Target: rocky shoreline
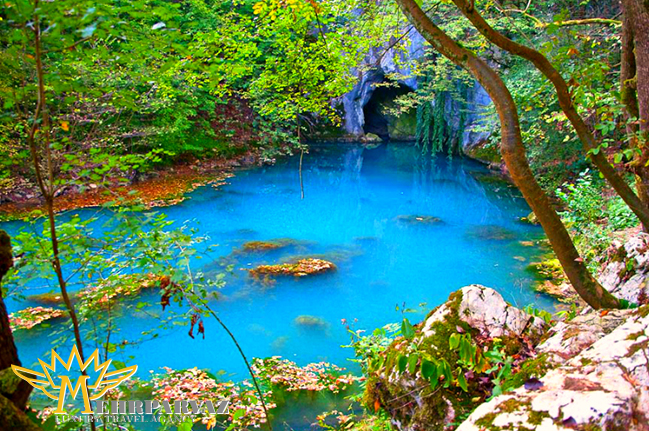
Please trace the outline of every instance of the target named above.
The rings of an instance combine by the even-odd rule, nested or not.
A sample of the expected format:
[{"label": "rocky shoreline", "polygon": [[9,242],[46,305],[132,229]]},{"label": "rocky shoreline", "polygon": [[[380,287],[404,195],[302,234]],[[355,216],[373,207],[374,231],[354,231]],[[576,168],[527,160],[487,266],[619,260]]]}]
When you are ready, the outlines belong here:
[{"label": "rocky shoreline", "polygon": [[[611,292],[636,306],[625,310],[594,310],[586,306],[552,316],[548,313],[521,310],[510,305],[495,290],[479,285],[469,285],[452,294],[447,302],[433,310],[424,321],[415,326],[411,343],[400,336],[382,353],[386,361],[369,375],[365,396],[365,404],[379,406],[387,412],[393,425],[400,431],[456,430],[460,431],[527,430],[649,431],[649,305],[647,299],[647,284],[649,280],[649,235],[638,231],[625,241],[615,241],[607,253],[607,261],[599,275],[600,280]],[[470,339],[469,355],[453,351],[457,337]],[[449,364],[450,373],[433,371],[431,380],[430,364]]]},{"label": "rocky shoreline", "polygon": [[[60,190],[55,199],[55,210],[60,211],[99,206],[113,202],[136,202],[152,207],[173,205],[184,200],[184,195],[198,187],[210,184],[217,187],[230,177],[234,169],[259,165],[268,162],[263,160],[258,152],[250,151],[236,157],[224,159],[213,159],[175,165],[146,173],[124,185],[115,180],[114,184],[106,185],[91,184],[83,190],[75,185]],[[34,184],[25,183],[0,196],[0,221],[4,221],[21,218],[42,207],[42,202]]]}]

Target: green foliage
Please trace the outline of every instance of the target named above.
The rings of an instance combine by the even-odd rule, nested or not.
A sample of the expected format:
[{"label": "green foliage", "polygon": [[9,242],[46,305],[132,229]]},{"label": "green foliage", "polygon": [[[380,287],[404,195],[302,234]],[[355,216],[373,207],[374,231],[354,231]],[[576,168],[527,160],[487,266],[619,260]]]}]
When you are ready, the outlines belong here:
[{"label": "green foliage", "polygon": [[565,310],[558,311],[556,314],[557,316],[566,320],[567,321],[573,320],[578,314],[579,310],[577,304],[575,303],[571,303],[570,308]]},{"label": "green foliage", "polygon": [[[99,157],[131,158],[158,150],[156,164],[187,154],[198,156],[225,156],[259,146],[285,146],[293,141],[307,122],[339,122],[339,112],[332,108],[330,101],[350,89],[355,79],[350,72],[372,43],[371,26],[366,31],[352,32],[354,5],[332,0],[318,2],[238,1],[205,2],[201,0],[170,2],[147,0],[125,3],[114,0],[45,2],[17,0],[6,3],[0,26],[0,42],[5,48],[0,58],[0,160],[0,186],[10,187],[7,178],[19,175],[31,177],[32,172],[25,168],[25,139],[37,111],[37,61],[41,61],[46,98],[40,112],[47,109],[48,123],[38,126],[39,151],[50,151],[55,168],[65,165],[63,179],[76,178],[104,162]],[[132,163],[127,176],[149,169],[152,164]],[[75,164],[64,159],[76,153]],[[100,176],[116,175],[110,168]]]},{"label": "green foliage", "polygon": [[560,214],[565,223],[572,229],[575,235],[575,242],[582,255],[590,260],[600,254],[612,241],[611,235],[613,231],[637,226],[638,220],[625,203],[617,196],[607,198],[603,196],[602,183],[593,178],[592,174],[587,170],[579,174],[574,183],[565,183],[562,188],[556,190],[556,194],[563,203],[566,209]]},{"label": "green foliage", "polygon": [[[129,301],[129,297],[143,288],[156,288],[168,304],[175,302],[180,306],[182,300],[200,304],[214,295],[223,282],[223,274],[218,274],[208,279],[203,274],[189,271],[189,262],[210,251],[209,247],[200,247],[204,239],[196,235],[196,231],[186,226],[174,228],[164,215],[134,207],[122,207],[115,211],[107,212],[106,216],[83,219],[73,214],[57,224],[61,262],[64,269],[70,273],[68,287],[79,291],[77,309],[81,322],[92,322],[85,336],[96,343],[105,351],[111,353],[126,346],[119,338],[120,328],[115,326],[113,319],[126,313],[160,315],[159,327],[142,332],[140,340],[129,340],[128,344],[138,343],[158,336],[160,330],[181,322],[189,321],[201,309],[184,306],[163,315],[158,312],[159,302]],[[29,294],[29,289],[48,286],[55,278],[51,263],[53,252],[49,234],[49,226],[40,219],[33,219],[29,230],[24,230],[13,238],[14,252],[22,256],[4,281],[9,293],[19,298]],[[65,324],[52,326],[51,330],[57,345],[67,343],[71,334]]]},{"label": "green foliage", "polygon": [[377,328],[369,335],[362,335],[362,331],[355,331],[348,328],[351,338],[350,344],[344,347],[353,348],[356,358],[351,360],[357,362],[361,367],[363,374],[368,375],[373,370],[377,369],[381,359],[381,353],[384,352],[394,339],[399,331],[399,324],[388,324],[381,328]]}]

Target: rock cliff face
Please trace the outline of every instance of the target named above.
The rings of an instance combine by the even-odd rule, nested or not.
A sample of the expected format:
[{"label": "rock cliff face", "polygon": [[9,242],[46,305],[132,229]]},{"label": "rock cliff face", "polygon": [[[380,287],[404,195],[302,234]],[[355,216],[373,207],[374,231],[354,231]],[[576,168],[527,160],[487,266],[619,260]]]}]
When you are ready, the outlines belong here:
[{"label": "rock cliff face", "polygon": [[[416,131],[416,115],[414,110],[397,118],[383,113],[382,108],[389,105],[394,98],[417,89],[419,85],[418,77],[414,75],[410,63],[423,60],[426,49],[430,49],[421,35],[412,28],[409,32],[406,53],[395,49],[375,48],[370,51],[363,62],[354,72],[359,79],[354,88],[342,97],[342,104],[344,108],[344,124],[345,132],[349,137],[360,138],[369,133],[377,135],[384,139],[414,139]],[[485,90],[477,83],[466,91],[466,100],[456,101],[447,98],[445,102],[445,120],[455,132],[462,128],[462,147],[469,148],[485,141],[489,134],[482,126],[492,124],[494,120],[485,114],[491,102]],[[379,85],[386,82],[389,76],[403,76],[397,82],[398,86],[384,87]],[[461,113],[465,115],[464,124],[460,124]]]},{"label": "rock cliff face", "polygon": [[416,61],[424,57],[424,39],[416,30],[411,29],[409,33],[409,40],[407,54],[399,53],[394,49],[374,48],[370,51],[363,62],[354,72],[360,78],[353,89],[342,97],[342,101],[345,113],[345,131],[351,136],[360,137],[367,133],[375,133],[374,130],[365,131],[367,120],[364,110],[377,89],[376,85],[385,82],[388,75],[397,74],[407,78],[398,81],[402,92],[411,91],[417,89],[417,79],[408,65],[408,61]]}]

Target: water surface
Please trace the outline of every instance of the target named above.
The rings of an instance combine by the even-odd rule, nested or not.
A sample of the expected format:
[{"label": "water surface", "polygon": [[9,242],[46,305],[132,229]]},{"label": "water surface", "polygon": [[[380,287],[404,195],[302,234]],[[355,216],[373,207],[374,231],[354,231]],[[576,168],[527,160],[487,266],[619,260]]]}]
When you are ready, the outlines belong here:
[{"label": "water surface", "polygon": [[[524,269],[539,251],[520,242],[540,238],[541,230],[517,221],[530,210],[515,189],[491,176],[485,167],[473,161],[456,158],[422,156],[413,145],[391,144],[368,150],[358,145],[314,145],[304,159],[304,199],[300,198],[297,157],[279,161],[276,165],[240,171],[221,188],[203,187],[191,193],[184,203],[162,209],[172,220],[193,225],[219,247],[210,260],[194,261],[194,267],[213,275],[224,270],[224,263],[235,265],[219,298],[212,305],[237,336],[247,355],[256,357],[283,356],[302,364],[325,360],[354,369],[348,360],[352,350],[340,348],[350,340],[342,319],[358,328],[368,330],[401,320],[403,305],[420,311],[407,315],[413,322],[422,319],[424,312],[445,301],[450,293],[473,282],[496,288],[508,301],[519,306],[534,304],[542,309],[552,307],[551,300],[539,296],[531,289],[532,278]],[[245,369],[232,343],[214,322],[206,320],[206,338],[190,339],[186,325],[164,332],[160,338],[127,349],[116,358],[138,365],[142,377],[164,365],[178,369],[195,367],[230,373],[234,379],[245,378]],[[245,270],[255,265],[287,261],[298,256],[317,256],[333,261],[338,269],[335,273],[299,279],[283,278],[270,285],[253,281]],[[29,364],[44,356],[53,340],[47,329],[16,332],[17,344],[24,363]],[[134,339],[158,323],[153,319],[130,314],[117,319],[121,330],[115,338]],[[247,254],[235,253],[247,241],[289,238],[298,241],[299,245],[267,253]],[[295,323],[299,315],[321,318],[321,325],[306,326]],[[36,304],[9,300],[10,311]],[[417,222],[412,216],[440,218],[438,223]],[[89,217],[93,209],[75,212]],[[5,225],[13,233],[19,224]],[[143,295],[157,301],[153,293]]]}]

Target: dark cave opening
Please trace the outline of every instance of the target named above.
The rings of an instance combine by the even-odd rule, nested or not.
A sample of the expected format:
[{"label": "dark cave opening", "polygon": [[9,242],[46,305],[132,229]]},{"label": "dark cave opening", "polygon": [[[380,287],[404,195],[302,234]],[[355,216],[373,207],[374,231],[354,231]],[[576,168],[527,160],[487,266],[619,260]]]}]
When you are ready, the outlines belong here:
[{"label": "dark cave opening", "polygon": [[363,108],[364,117],[365,121],[363,127],[365,133],[371,133],[375,134],[385,141],[390,140],[390,130],[391,122],[395,120],[395,117],[385,113],[385,109],[390,107],[395,99],[414,90],[403,84],[397,84],[399,85],[381,86],[375,87],[369,100]]}]

